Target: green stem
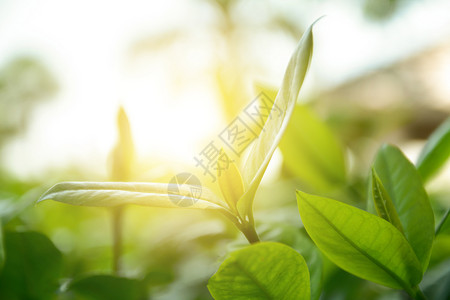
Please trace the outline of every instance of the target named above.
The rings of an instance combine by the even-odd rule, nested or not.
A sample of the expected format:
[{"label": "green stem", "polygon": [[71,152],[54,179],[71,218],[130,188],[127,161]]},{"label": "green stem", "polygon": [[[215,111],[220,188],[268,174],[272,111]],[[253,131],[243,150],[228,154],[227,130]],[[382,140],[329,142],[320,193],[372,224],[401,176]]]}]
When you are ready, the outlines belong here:
[{"label": "green stem", "polygon": [[122,236],[123,214],[123,206],[119,206],[112,209],[112,218],[113,240],[113,274],[118,275],[120,271],[120,261],[122,253]]},{"label": "green stem", "polygon": [[418,300],[427,300],[427,298],[420,289],[419,286],[415,286],[409,291],[407,291],[408,293],[413,299]]},{"label": "green stem", "polygon": [[259,236],[258,235],[256,231],[254,226],[250,224],[246,224],[246,226],[242,226],[240,229],[241,231],[245,236],[250,244],[254,244],[255,243],[260,242]]},{"label": "green stem", "polygon": [[[251,244],[255,243],[260,241],[259,237],[255,229],[254,224],[249,222],[243,221],[235,216],[227,210],[225,209],[219,211],[226,217],[242,232],[249,242]],[[253,217],[252,220],[253,222]]]}]

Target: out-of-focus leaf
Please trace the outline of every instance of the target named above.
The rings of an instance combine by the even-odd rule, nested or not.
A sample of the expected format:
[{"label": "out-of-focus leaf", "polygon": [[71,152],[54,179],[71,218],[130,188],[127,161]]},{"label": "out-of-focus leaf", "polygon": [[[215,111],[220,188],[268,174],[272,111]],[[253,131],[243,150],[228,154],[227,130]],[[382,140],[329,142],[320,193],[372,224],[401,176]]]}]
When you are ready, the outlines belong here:
[{"label": "out-of-focus leaf", "polygon": [[450,235],[445,235],[441,234],[441,235],[436,236],[435,241],[434,239],[432,253],[431,255],[429,268],[432,268],[438,264],[439,264],[444,261],[450,259]]},{"label": "out-of-focus leaf", "polygon": [[246,192],[240,201],[244,216],[250,215],[254,196],[272,156],[277,147],[286,128],[293,111],[302,85],[311,61],[313,49],[313,36],[312,32],[313,22],[305,32],[289,62],[282,84],[274,103],[275,110],[272,108],[270,115],[265,124],[263,130],[253,145],[243,169],[243,178],[246,185]]},{"label": "out-of-focus leaf", "polygon": [[217,209],[223,209],[218,198],[211,192],[202,186],[199,198],[195,198],[195,191],[200,187],[187,185],[176,185],[177,194],[169,194],[169,190],[170,184],[154,183],[131,183],[109,182],[63,182],[55,185],[42,195],[38,202],[46,200],[52,200],[74,205],[87,206],[108,207],[126,204],[132,204],[156,207],[166,207],[170,208],[179,207],[175,203],[188,200],[193,204],[185,208]]},{"label": "out-of-focus leaf", "polygon": [[117,125],[119,134],[117,143],[115,147],[112,152],[112,160],[111,181],[130,181],[132,177],[132,172],[135,155],[134,145],[131,132],[130,124],[126,113],[122,106],[120,107],[117,118]]},{"label": "out-of-focus leaf", "polygon": [[133,279],[118,277],[107,275],[95,275],[87,277],[72,282],[68,287],[68,291],[75,293],[77,296],[87,300],[121,300],[125,299],[130,300],[135,300],[146,299],[144,286],[140,281]]},{"label": "out-of-focus leaf", "polygon": [[213,297],[218,300],[227,299],[233,300],[246,299],[281,299],[310,300],[310,289],[309,274],[306,262],[301,255],[294,250],[287,246],[279,243],[269,242],[265,242],[252,245],[240,250],[234,252],[224,261],[215,275],[209,280],[208,287]]},{"label": "out-of-focus leaf", "polygon": [[241,175],[235,163],[229,158],[225,152],[224,152],[223,156],[225,161],[218,161],[217,165],[218,173],[218,182],[223,196],[225,200],[230,208],[237,212],[236,206],[237,202],[244,193],[244,187]]},{"label": "out-of-focus leaf", "polygon": [[425,182],[430,179],[433,175],[437,173],[440,169],[450,157],[450,117],[444,123],[435,130],[428,140],[426,144],[422,150],[417,162],[417,168],[422,178]]},{"label": "out-of-focus leaf", "polygon": [[298,206],[303,223],[308,233],[318,247],[330,260],[343,269],[359,277],[393,288],[403,289],[412,292],[412,288],[418,284],[422,277],[422,269],[418,260],[404,236],[393,226],[383,219],[364,211],[341,202],[297,191]]},{"label": "out-of-focus leaf", "polygon": [[4,267],[0,275],[0,291],[1,299],[39,299],[46,300],[55,298],[58,287],[58,280],[61,274],[62,268],[62,257],[60,252],[46,236],[36,232],[10,232],[6,231],[4,236],[5,252],[6,258]]},{"label": "out-of-focus leaf", "polygon": [[4,252],[3,236],[3,232],[2,223],[0,219],[0,273],[2,269],[4,264],[5,257]]},{"label": "out-of-focus leaf", "polygon": [[372,188],[372,194],[375,206],[378,216],[384,219],[394,225],[399,231],[403,233],[403,228],[391,199],[389,195],[385,189],[375,170],[372,167],[372,178],[371,182]]},{"label": "out-of-focus leaf", "polygon": [[286,168],[294,175],[300,179],[306,186],[316,191],[320,191],[329,190],[346,181],[345,155],[342,146],[328,126],[320,120],[308,106],[304,105],[297,105],[295,109],[291,120],[281,141],[280,146],[285,164]]},{"label": "out-of-focus leaf", "polygon": [[426,272],[423,279],[421,283],[421,287],[425,295],[430,299],[450,299],[450,258],[446,260]]},{"label": "out-of-focus leaf", "polygon": [[447,210],[447,211],[440,222],[436,230],[436,235],[441,234],[450,234],[450,209]]},{"label": "out-of-focus leaf", "polygon": [[310,273],[311,299],[314,300],[319,299],[322,290],[323,282],[323,266],[322,257],[319,251],[307,234],[304,228],[299,228],[283,223],[277,224],[271,223],[267,225],[267,229],[262,226],[259,227],[261,239],[265,241],[279,242],[287,245],[299,252],[304,258],[307,264]]},{"label": "out-of-focus leaf", "polygon": [[413,164],[408,160],[398,148],[390,145],[384,145],[378,152],[374,164],[374,168],[382,183],[386,189],[395,207],[403,227],[403,231],[407,239],[414,251],[422,266],[425,271],[430,257],[435,228],[434,221],[434,215],[420,176]]}]

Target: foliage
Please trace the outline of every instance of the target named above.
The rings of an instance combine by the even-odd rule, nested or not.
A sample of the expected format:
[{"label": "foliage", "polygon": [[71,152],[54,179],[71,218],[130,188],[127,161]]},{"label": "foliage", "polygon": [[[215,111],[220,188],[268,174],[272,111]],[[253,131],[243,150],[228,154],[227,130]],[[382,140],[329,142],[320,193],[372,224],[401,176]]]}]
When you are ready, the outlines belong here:
[{"label": "foliage", "polygon": [[[241,160],[221,150],[228,164],[225,170],[217,173],[217,187],[167,183],[165,176],[158,182],[133,182],[137,177],[134,171],[137,159],[128,118],[123,107],[118,112],[118,141],[111,153],[109,181],[63,181],[42,193],[43,182],[25,184],[18,182],[2,180],[0,198],[0,299],[205,299],[260,299],[401,299],[405,293],[415,299],[445,299],[449,297],[450,227],[449,210],[437,195],[428,186],[444,168],[450,154],[449,144],[450,128],[449,118],[431,135],[415,166],[397,146],[383,144],[376,154],[372,165],[361,173],[351,165],[351,149],[346,148],[331,127],[310,104],[297,104],[299,93],[311,62],[313,50],[313,24],[307,29],[289,61],[281,86],[258,137]],[[278,181],[263,184],[262,180],[279,145],[283,159],[283,168]],[[111,234],[105,233],[104,218],[111,222]],[[30,205],[41,194],[37,208]],[[190,208],[181,211],[166,208]]]}]

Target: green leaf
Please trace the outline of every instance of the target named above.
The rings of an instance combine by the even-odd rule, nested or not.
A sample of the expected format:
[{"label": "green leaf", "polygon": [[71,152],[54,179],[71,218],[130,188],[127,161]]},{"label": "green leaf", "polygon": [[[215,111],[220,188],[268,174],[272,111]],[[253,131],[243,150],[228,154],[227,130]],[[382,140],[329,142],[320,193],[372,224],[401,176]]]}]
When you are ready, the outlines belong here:
[{"label": "green leaf", "polygon": [[287,126],[293,111],[302,85],[311,61],[313,49],[313,39],[312,28],[315,23],[308,27],[298,45],[290,60],[283,79],[281,87],[274,102],[274,107],[277,106],[276,110],[272,108],[270,115],[265,124],[262,132],[252,146],[250,153],[245,163],[243,171],[243,178],[247,188],[246,192],[240,201],[245,202],[242,204],[244,217],[250,215],[254,196],[272,156],[278,145]]},{"label": "green leaf", "polygon": [[398,148],[390,145],[385,145],[379,150],[374,163],[374,168],[382,183],[389,195],[395,207],[400,220],[402,224],[404,233],[421,264],[423,270],[426,270],[430,257],[434,234],[434,215],[420,176],[413,164],[408,160]]},{"label": "green leaf", "polygon": [[285,164],[286,168],[295,176],[299,178],[306,186],[316,191],[330,190],[338,185],[346,182],[345,154],[342,146],[336,138],[330,128],[306,105],[297,105],[295,109],[291,120],[281,141],[280,146]]},{"label": "green leaf", "polygon": [[365,279],[393,288],[404,289],[412,293],[412,288],[418,284],[422,277],[422,270],[418,260],[404,236],[393,226],[383,219],[362,210],[334,200],[312,195],[297,191],[298,205],[302,221],[308,233],[319,248],[332,262],[348,272]]},{"label": "green leaf", "polygon": [[[223,149],[225,162],[218,161],[218,175],[218,183],[223,196],[229,207],[237,214],[237,210],[236,205],[241,196],[244,194],[244,187],[241,175],[238,168],[234,162],[228,156]],[[219,165],[223,164],[223,167]],[[228,165],[226,166],[224,164]]]},{"label": "green leaf", "polygon": [[422,150],[417,162],[417,168],[423,179],[425,183],[442,168],[447,160],[450,158],[450,117],[444,123],[435,130]]},{"label": "green leaf", "polygon": [[60,252],[45,235],[35,232],[10,232],[6,231],[4,238],[6,259],[4,267],[0,275],[0,291],[1,299],[39,299],[46,300],[55,298],[58,287],[58,279],[60,278],[62,269],[62,256]]},{"label": "green leaf", "polygon": [[[266,241],[270,241],[282,243],[291,247],[300,253],[304,258],[307,264],[310,275],[311,295],[311,300],[318,300],[321,294],[323,285],[323,263],[321,254],[304,229],[305,228],[300,228],[284,223],[270,223],[268,224],[264,224],[259,227],[261,239]],[[268,225],[265,229],[264,225]]]},{"label": "green leaf", "polygon": [[185,208],[215,209],[224,209],[224,205],[220,201],[214,194],[204,187],[201,188],[202,191],[199,198],[195,198],[192,189],[196,189],[199,187],[187,185],[177,185],[178,193],[169,194],[168,188],[171,184],[153,183],[132,183],[110,182],[64,182],[57,184],[44,193],[38,201],[38,203],[45,200],[52,200],[74,205],[87,206],[108,207],[126,204],[132,204],[155,207],[165,207],[170,208],[181,207],[174,204],[180,201],[189,201],[192,205]]},{"label": "green leaf", "polygon": [[446,234],[450,235],[450,216],[449,218],[450,213],[450,209],[448,209],[441,220],[436,230],[436,235],[441,234]]},{"label": "green leaf", "polygon": [[234,252],[224,261],[214,276],[209,279],[208,288],[215,300],[263,299],[298,300],[310,300],[310,286],[308,269],[305,261],[301,255],[291,248],[283,244],[271,242],[264,242],[255,244]]},{"label": "green leaf", "polygon": [[68,291],[75,293],[79,297],[84,297],[81,299],[104,300],[121,300],[125,299],[130,300],[136,300],[145,299],[145,290],[143,284],[138,280],[112,276],[108,275],[94,275],[73,281],[68,287]]},{"label": "green leaf", "polygon": [[403,233],[403,228],[398,216],[394,205],[391,200],[389,195],[385,189],[374,168],[372,168],[372,178],[371,182],[372,188],[372,194],[374,202],[374,205],[379,217],[384,219],[396,227],[399,231]]}]

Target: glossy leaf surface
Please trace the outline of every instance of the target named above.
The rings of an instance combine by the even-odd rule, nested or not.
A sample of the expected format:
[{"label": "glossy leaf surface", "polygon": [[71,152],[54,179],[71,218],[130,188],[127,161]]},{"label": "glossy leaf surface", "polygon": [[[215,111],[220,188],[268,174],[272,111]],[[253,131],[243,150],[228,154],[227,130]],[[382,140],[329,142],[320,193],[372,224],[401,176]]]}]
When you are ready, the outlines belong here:
[{"label": "glossy leaf surface", "polygon": [[364,211],[346,204],[330,199],[312,195],[297,191],[298,206],[303,223],[308,233],[319,248],[330,260],[343,269],[357,276],[389,287],[408,290],[420,282],[422,275],[421,265],[404,236],[392,225],[383,219]]}]

